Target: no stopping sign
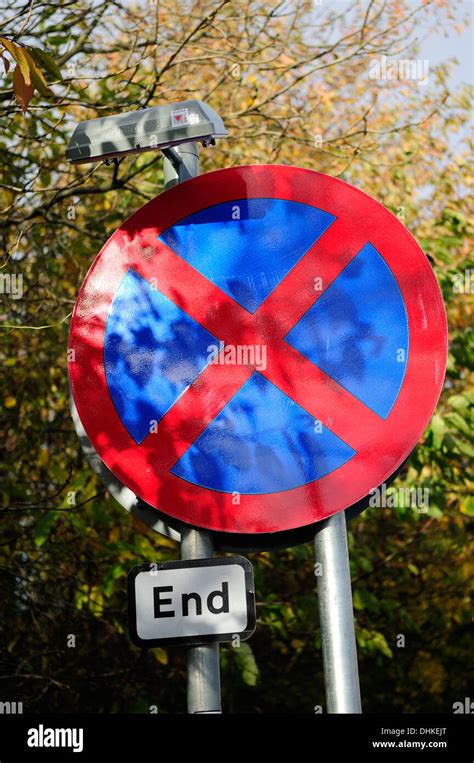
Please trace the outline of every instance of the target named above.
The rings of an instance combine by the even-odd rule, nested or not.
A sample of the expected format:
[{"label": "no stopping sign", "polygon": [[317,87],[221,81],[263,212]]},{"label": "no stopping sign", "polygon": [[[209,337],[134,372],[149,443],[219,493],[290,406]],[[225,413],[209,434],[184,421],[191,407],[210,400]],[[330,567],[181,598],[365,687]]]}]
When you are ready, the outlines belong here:
[{"label": "no stopping sign", "polygon": [[75,307],[70,330],[70,382],[79,417],[95,449],[113,474],[149,505],[174,519],[223,533],[246,535],[279,533],[307,527],[362,500],[374,488],[386,481],[410,454],[430,420],[444,380],[447,348],[446,318],[440,290],[424,253],[399,220],[372,198],[348,184],[316,172],[284,166],[250,166],[222,170],[197,177],[158,196],[127,220],[105,244],[86,277]]}]

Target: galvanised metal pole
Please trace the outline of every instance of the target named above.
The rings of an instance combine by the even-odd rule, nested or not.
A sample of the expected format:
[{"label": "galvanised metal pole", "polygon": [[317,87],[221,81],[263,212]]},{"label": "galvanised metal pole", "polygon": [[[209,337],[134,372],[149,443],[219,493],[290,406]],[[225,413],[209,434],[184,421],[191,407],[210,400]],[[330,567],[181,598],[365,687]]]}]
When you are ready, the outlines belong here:
[{"label": "galvanised metal pole", "polygon": [[[221,703],[219,653],[218,643],[187,647],[187,695],[188,713],[221,713]],[[188,559],[211,558],[213,554],[213,543],[210,534],[205,531],[187,527],[181,525],[181,559]]]},{"label": "galvanised metal pole", "polygon": [[[221,706],[219,651],[218,643],[187,647],[187,703],[188,713],[221,713]],[[172,149],[164,149],[164,184],[167,189],[199,174],[199,151],[197,143],[186,143]],[[212,558],[214,549],[211,533],[181,524],[181,559]]]},{"label": "galvanised metal pole", "polygon": [[360,693],[351,586],[345,512],[341,511],[321,523],[314,540],[316,562],[322,565],[317,574],[318,586],[318,594],[327,713],[362,713]]},{"label": "galvanised metal pole", "polygon": [[161,150],[164,155],[163,165],[164,175],[164,186],[166,190],[177,184],[196,176],[199,174],[199,148],[197,143],[191,142],[184,143],[174,148],[166,148]]}]

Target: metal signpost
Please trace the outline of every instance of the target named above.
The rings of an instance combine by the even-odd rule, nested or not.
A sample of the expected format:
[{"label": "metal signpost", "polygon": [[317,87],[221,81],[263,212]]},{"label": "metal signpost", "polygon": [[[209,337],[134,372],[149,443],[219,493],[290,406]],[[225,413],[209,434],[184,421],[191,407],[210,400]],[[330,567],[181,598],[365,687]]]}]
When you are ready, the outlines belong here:
[{"label": "metal signpost", "polygon": [[353,610],[345,513],[340,512],[322,522],[315,535],[314,545],[316,562],[321,565],[318,581],[318,595],[326,695],[326,708],[328,713],[361,713],[361,704]]},{"label": "metal signpost", "polygon": [[[221,699],[219,649],[218,643],[189,646],[187,653],[187,705],[189,713],[221,712]],[[196,528],[188,527],[183,524],[181,528],[181,556],[182,560],[208,559],[212,558],[214,549],[210,533]]]},{"label": "metal signpost", "polygon": [[[221,713],[221,701],[219,643],[209,643],[187,647],[187,703],[188,713]],[[165,191],[174,186],[199,174],[199,148],[197,143],[187,143],[176,149],[165,150],[163,165]],[[192,560],[213,557],[214,545],[210,532],[189,526],[182,523],[180,527],[181,539],[181,558]]]},{"label": "metal signpost", "polygon": [[[361,712],[345,514],[363,508],[372,490],[392,479],[414,448],[431,417],[443,383],[447,344],[446,320],[440,290],[426,257],[401,222],[372,198],[340,180],[308,170],[284,166],[241,166],[198,176],[198,139],[206,144],[226,132],[206,106],[175,104],[158,117],[139,116],[139,126],[160,123],[166,144],[142,135],[143,144],[163,150],[166,191],[132,215],[109,239],[85,278],[72,319],[70,377],[76,427],[97,467],[128,492],[121,502],[156,530],[181,536],[182,558],[212,565],[213,547],[238,550],[287,546],[314,538],[328,713]],[[188,712],[220,712],[218,642],[208,643],[188,646]],[[95,127],[79,134],[80,162],[137,150],[138,140],[112,147]],[[158,600],[158,613],[147,632],[169,640]],[[206,122],[200,133],[187,136],[186,126],[199,131],[200,120]]]}]

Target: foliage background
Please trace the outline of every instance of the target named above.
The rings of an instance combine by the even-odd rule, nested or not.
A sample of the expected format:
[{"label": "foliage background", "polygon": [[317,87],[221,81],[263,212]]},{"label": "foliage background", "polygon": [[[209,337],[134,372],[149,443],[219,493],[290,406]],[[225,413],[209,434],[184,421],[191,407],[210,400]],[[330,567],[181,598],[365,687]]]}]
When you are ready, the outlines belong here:
[{"label": "foliage background", "polygon": [[[0,435],[3,446],[0,557],[0,700],[23,701],[28,712],[150,712],[183,712],[185,708],[184,652],[180,649],[140,651],[130,643],[126,634],[125,576],[129,568],[144,561],[179,558],[177,545],[137,524],[104,490],[82,456],[69,414],[66,347],[69,320],[78,289],[93,258],[117,225],[162,188],[162,159],[152,153],[126,158],[116,167],[93,165],[72,168],[65,162],[65,150],[74,121],[194,97],[208,101],[224,118],[230,138],[201,153],[201,172],[244,163],[289,163],[336,175],[375,196],[402,219],[430,257],[446,301],[450,334],[449,366],[444,390],[431,426],[395,486],[430,488],[430,505],[427,514],[410,507],[369,509],[350,525],[349,539],[364,710],[371,712],[448,712],[473,689],[470,592],[474,570],[469,542],[473,516],[472,323],[474,272],[470,251],[468,144],[469,97],[465,88],[449,90],[450,60],[430,69],[430,82],[369,80],[369,62],[380,56],[417,57],[419,24],[455,38],[464,25],[455,3],[436,0],[421,2],[367,0],[341,4],[247,0],[98,3],[94,0],[8,4],[1,0],[1,36],[50,52],[63,77],[44,71],[51,94],[35,93],[25,114],[14,94],[11,71],[3,77],[0,152],[2,273],[23,274],[23,298],[2,294]],[[308,712],[325,703],[311,544],[271,553],[248,554],[255,568],[258,609],[257,634],[241,649],[221,648],[224,708],[228,712]],[[76,635],[76,648],[68,647],[68,634]]]}]

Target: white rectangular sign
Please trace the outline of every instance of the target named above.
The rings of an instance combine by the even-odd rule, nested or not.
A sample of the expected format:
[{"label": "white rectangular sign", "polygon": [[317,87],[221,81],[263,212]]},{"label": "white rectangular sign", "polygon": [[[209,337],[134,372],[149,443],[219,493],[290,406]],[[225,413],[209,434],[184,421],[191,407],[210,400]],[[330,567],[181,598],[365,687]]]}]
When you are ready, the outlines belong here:
[{"label": "white rectangular sign", "polygon": [[132,641],[138,646],[151,647],[166,644],[189,644],[231,641],[238,635],[242,641],[247,638],[255,631],[255,603],[252,568],[248,559],[239,556],[230,558],[194,560],[140,565],[131,570],[128,577],[129,609],[129,628]]},{"label": "white rectangular sign", "polygon": [[171,127],[177,127],[189,124],[189,113],[187,108],[183,108],[181,109],[176,109],[171,111]]}]

